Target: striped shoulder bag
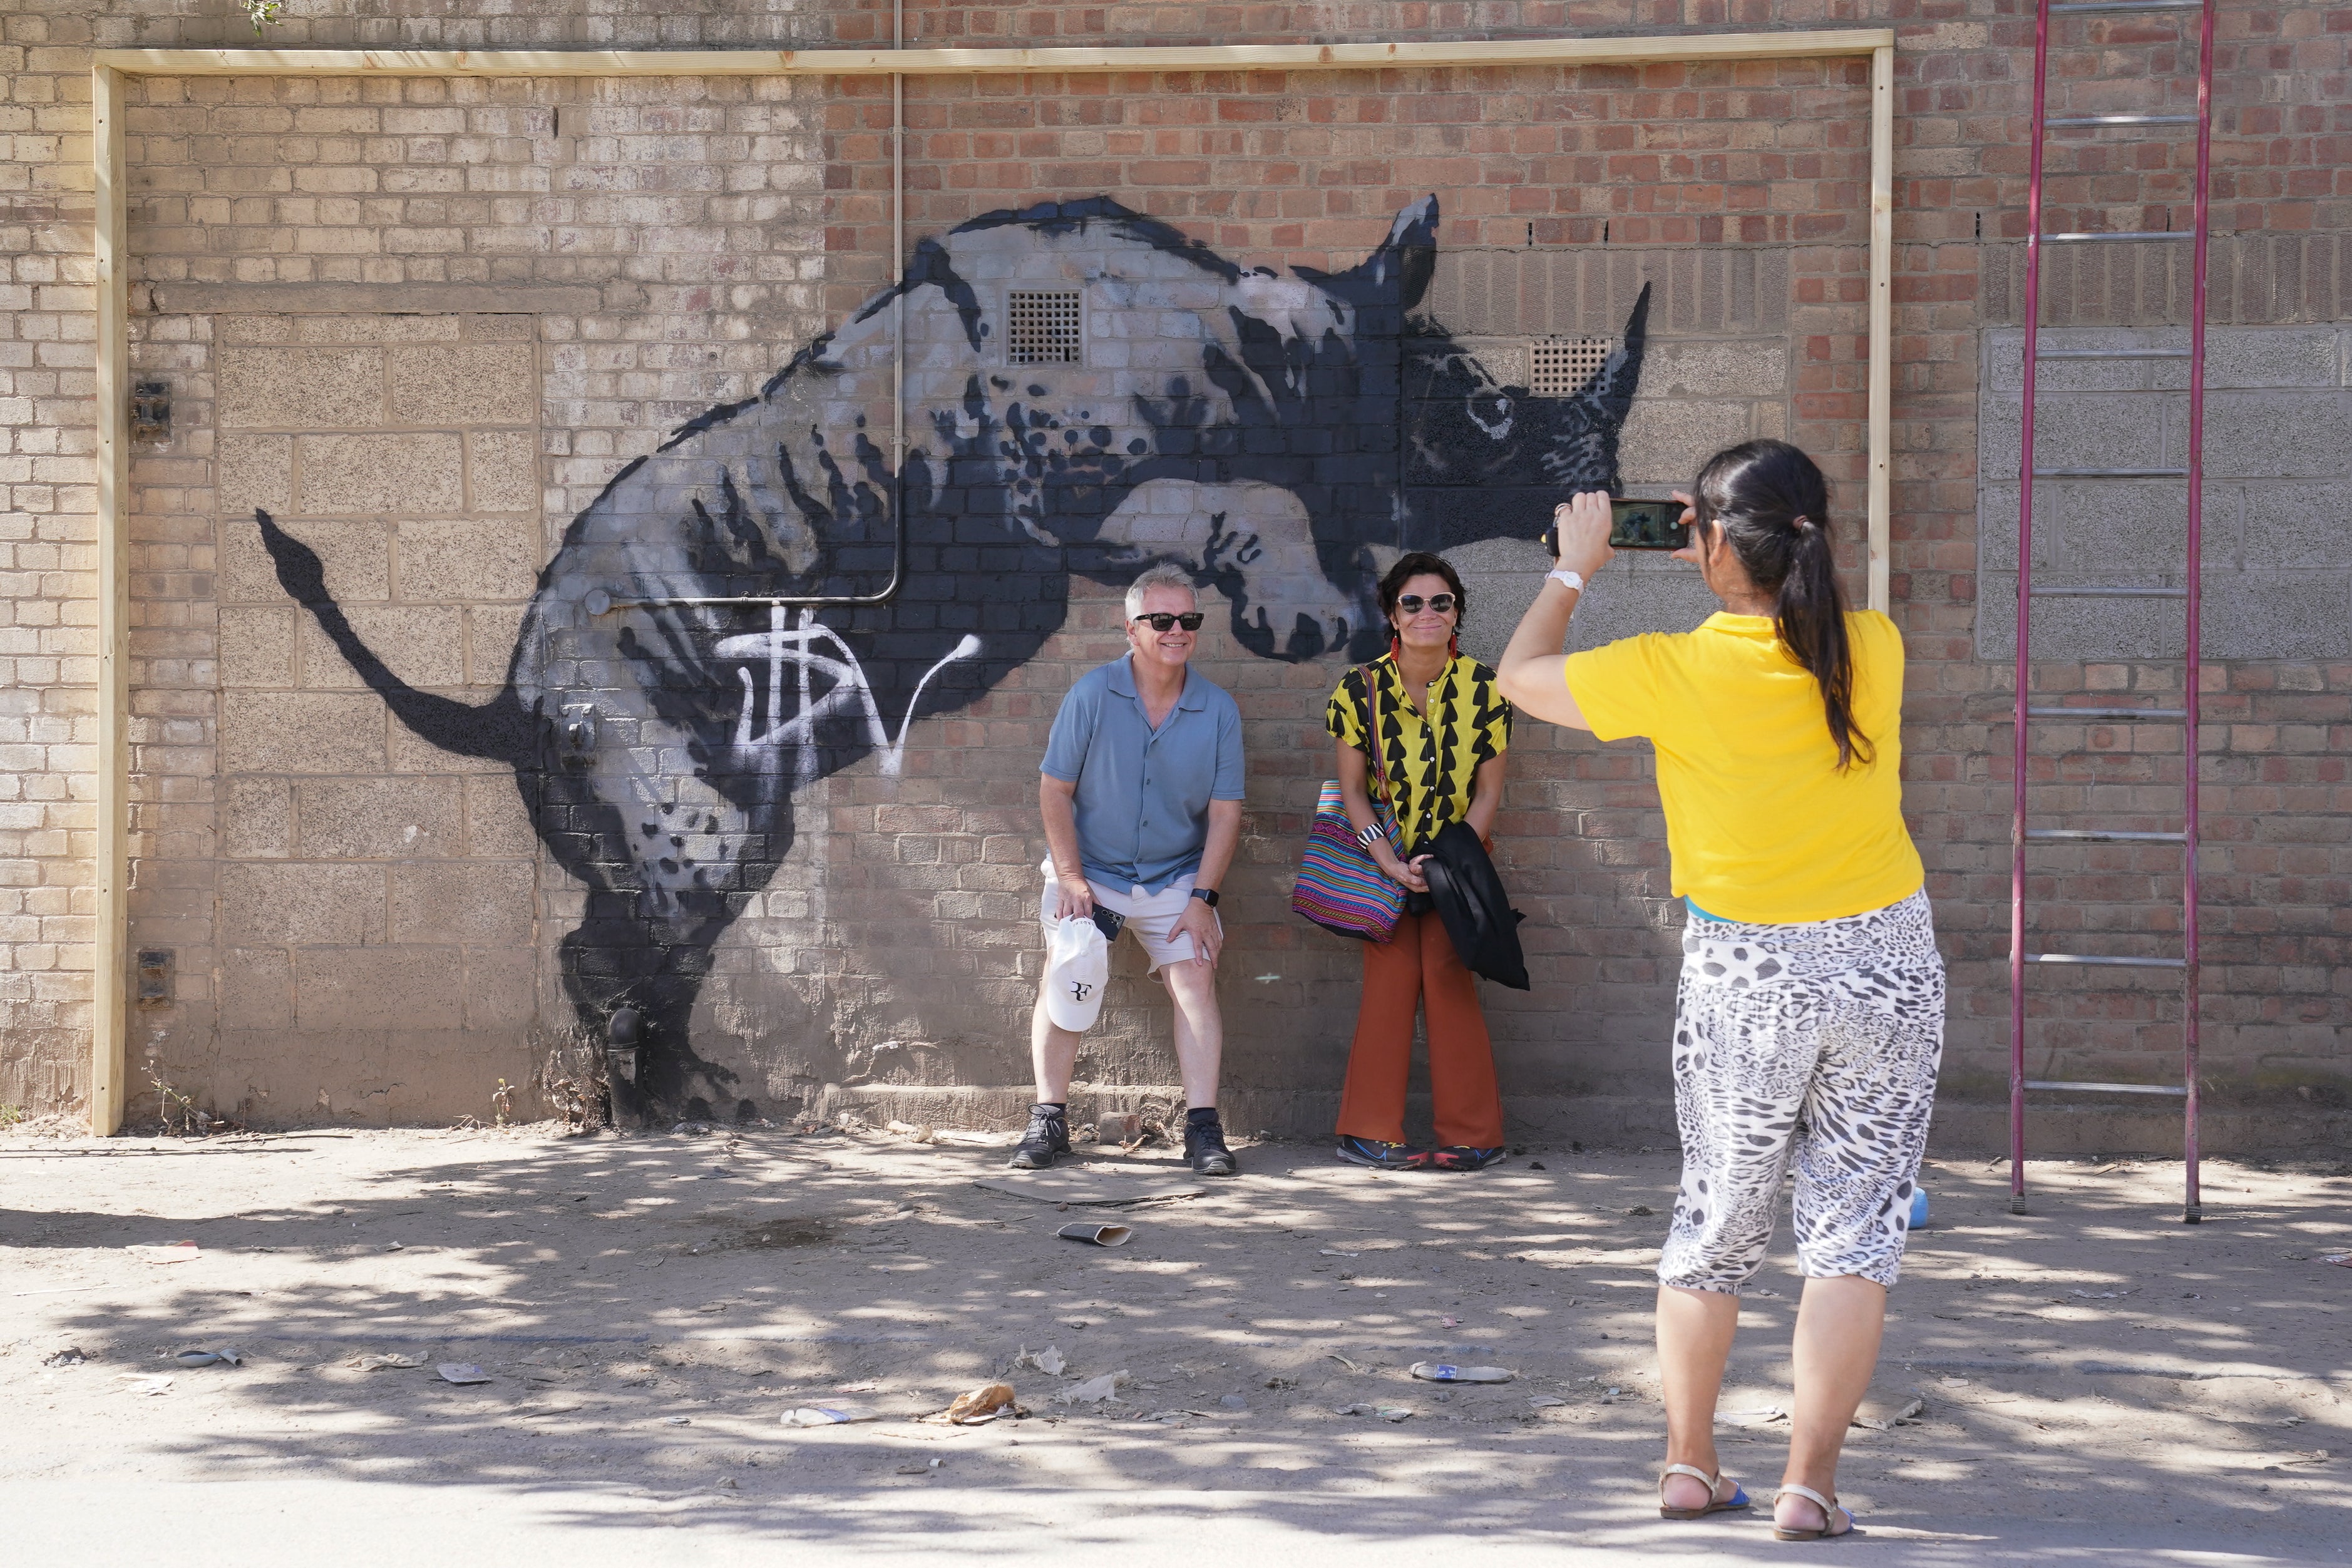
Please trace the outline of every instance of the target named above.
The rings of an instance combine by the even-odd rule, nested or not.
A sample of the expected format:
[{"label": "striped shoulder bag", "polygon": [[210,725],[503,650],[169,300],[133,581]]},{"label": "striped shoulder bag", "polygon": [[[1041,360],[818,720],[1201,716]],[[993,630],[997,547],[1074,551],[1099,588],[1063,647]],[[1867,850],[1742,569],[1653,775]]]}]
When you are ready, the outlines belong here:
[{"label": "striped shoulder bag", "polygon": [[[1405,902],[1405,890],[1379,867],[1358,839],[1346,812],[1339,782],[1335,779],[1323,781],[1293,894],[1293,912],[1334,934],[1384,944],[1390,940]],[[1360,670],[1365,687],[1373,772],[1375,820],[1397,850],[1393,809],[1379,718],[1379,684],[1371,664]]]}]

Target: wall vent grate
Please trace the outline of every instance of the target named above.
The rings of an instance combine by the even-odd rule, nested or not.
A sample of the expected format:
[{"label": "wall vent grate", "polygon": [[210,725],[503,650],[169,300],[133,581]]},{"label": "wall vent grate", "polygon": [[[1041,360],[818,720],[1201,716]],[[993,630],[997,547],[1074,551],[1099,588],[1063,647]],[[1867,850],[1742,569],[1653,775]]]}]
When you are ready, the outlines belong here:
[{"label": "wall vent grate", "polygon": [[1572,395],[1581,390],[1591,376],[1604,366],[1616,343],[1610,338],[1546,339],[1530,344],[1530,392],[1538,396],[1558,397]]},{"label": "wall vent grate", "polygon": [[1015,365],[1082,363],[1082,317],[1078,292],[1015,290],[1009,293],[1007,317],[1009,362]]}]

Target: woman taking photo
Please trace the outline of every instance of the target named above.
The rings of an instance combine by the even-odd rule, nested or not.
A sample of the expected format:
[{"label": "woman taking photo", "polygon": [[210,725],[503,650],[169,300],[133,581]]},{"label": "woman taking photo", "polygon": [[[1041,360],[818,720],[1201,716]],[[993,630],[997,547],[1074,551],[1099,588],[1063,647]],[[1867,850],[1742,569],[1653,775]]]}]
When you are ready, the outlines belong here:
[{"label": "woman taking photo", "polygon": [[1835,1472],[1843,1436],[1875,1366],[1887,1290],[1897,1277],[1940,1052],[1945,990],[1919,858],[1900,816],[1901,634],[1884,614],[1847,612],[1834,572],[1826,483],[1813,461],[1787,443],[1757,440],[1710,458],[1685,503],[1692,559],[1725,608],[1688,635],[1644,634],[1564,658],[1559,652],[1582,584],[1611,560],[1609,497],[1581,494],[1559,510],[1559,559],[1503,656],[1500,688],[1524,712],[1609,740],[1641,735],[1654,741],[1675,893],[1689,904],[1672,1055],[1685,1168],[1659,1270],[1656,1330],[1668,1433],[1661,1514],[1682,1520],[1748,1506],[1742,1490],[1721,1477],[1712,1433],[1715,1405],[1738,1319],[1738,1294],[1764,1260],[1782,1174],[1794,1161],[1794,1228],[1804,1287],[1794,1334],[1795,1394],[1790,1455],[1773,1514],[1777,1537],[1808,1541],[1847,1533],[1854,1520],[1836,1500]]},{"label": "woman taking photo", "polygon": [[[1465,821],[1484,840],[1489,838],[1504,780],[1512,711],[1496,693],[1494,671],[1458,653],[1455,639],[1467,602],[1454,568],[1436,555],[1415,552],[1402,556],[1380,581],[1381,606],[1392,632],[1390,653],[1345,674],[1327,705],[1326,727],[1337,740],[1337,772],[1349,820],[1376,863],[1406,891],[1406,904],[1389,943],[1364,943],[1364,983],[1337,1129],[1339,1158],[1377,1168],[1475,1171],[1502,1156],[1503,1129],[1491,1045],[1474,981],[1433,906],[1423,868],[1431,841],[1451,822]],[[1427,1151],[1406,1144],[1403,1119],[1417,1005],[1425,1014],[1436,1146]],[[1376,785],[1392,813],[1396,842],[1382,829],[1371,799]]]}]

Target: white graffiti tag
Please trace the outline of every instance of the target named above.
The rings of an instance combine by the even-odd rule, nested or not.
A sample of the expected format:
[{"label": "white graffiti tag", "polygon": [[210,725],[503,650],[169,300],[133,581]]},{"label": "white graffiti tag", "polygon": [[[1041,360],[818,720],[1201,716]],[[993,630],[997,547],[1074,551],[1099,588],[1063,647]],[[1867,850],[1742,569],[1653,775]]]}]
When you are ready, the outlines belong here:
[{"label": "white graffiti tag", "polygon": [[[815,620],[813,609],[800,608],[797,626],[787,625],[787,606],[772,605],[770,631],[721,639],[715,651],[721,659],[766,664],[764,703],[749,667],[736,670],[743,692],[732,744],[739,750],[795,748],[796,772],[813,779],[819,768],[814,741],[819,722],[845,710],[862,710],[881,772],[891,777],[900,772],[907,737],[927,685],[948,664],[975,656],[982,648],[981,638],[969,633],[918,681],[895,736],[891,736],[856,655],[833,630]],[[792,719],[779,723],[787,664],[795,667],[797,701]],[[756,713],[764,711],[769,727],[755,734]],[[814,688],[820,680],[830,684],[820,693]]]}]

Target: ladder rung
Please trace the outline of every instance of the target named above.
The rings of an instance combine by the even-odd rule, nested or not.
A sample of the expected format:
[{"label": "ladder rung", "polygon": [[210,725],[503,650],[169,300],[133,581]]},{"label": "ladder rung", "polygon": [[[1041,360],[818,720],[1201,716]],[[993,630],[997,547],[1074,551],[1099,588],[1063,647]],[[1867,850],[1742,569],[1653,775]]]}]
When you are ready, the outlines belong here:
[{"label": "ladder rung", "polygon": [[2156,1085],[2085,1082],[2051,1081],[2029,1081],[2022,1085],[2027,1090],[2065,1092],[2142,1093],[2186,1097],[2189,1092],[2185,1086]]},{"label": "ladder rung", "polygon": [[2053,4],[2048,7],[2052,14],[2070,14],[2201,9],[2204,0],[2065,0],[2065,3]]},{"label": "ladder rung", "polygon": [[2157,588],[2095,586],[2063,586],[2048,587],[2035,586],[2031,591],[2032,597],[2137,597],[2187,598],[2187,590],[2183,588]]},{"label": "ladder rung", "polygon": [[2044,120],[2045,128],[2074,128],[2116,126],[2178,124],[2196,124],[2199,117],[2192,114],[2166,115],[2153,114],[2117,114],[2061,117]]},{"label": "ladder rung", "polygon": [[2187,966],[2185,959],[2120,956],[2083,956],[2058,954],[2029,954],[2023,956],[2023,962],[2030,963],[2082,966],[2186,969]]},{"label": "ladder rung", "polygon": [[2189,349],[2149,348],[2125,348],[2118,349],[2042,350],[2035,356],[2037,360],[2163,359],[2191,357]]},{"label": "ladder rung", "polygon": [[2028,717],[2136,719],[2176,720],[2187,718],[2187,709],[2109,707],[2030,706],[2027,710]]},{"label": "ladder rung", "polygon": [[2024,838],[2031,841],[2148,841],[2186,842],[2185,832],[2057,830],[2026,830]]},{"label": "ladder rung", "polygon": [[2119,232],[2073,232],[2044,235],[2040,237],[2047,243],[2135,242],[2186,241],[2195,239],[2195,231],[2123,231]]},{"label": "ladder rung", "polygon": [[2114,468],[2053,467],[2033,469],[2035,477],[2081,478],[2187,477],[2187,468],[2166,467]]}]

